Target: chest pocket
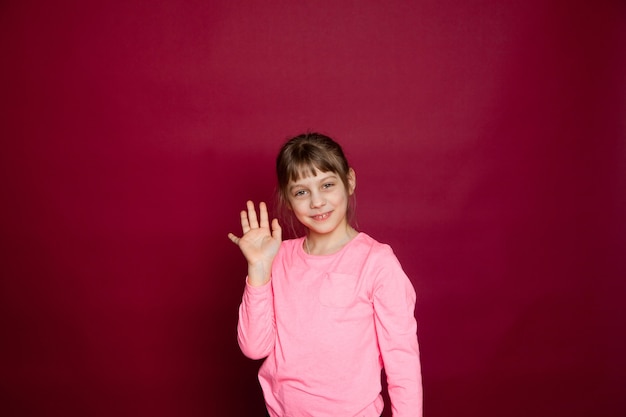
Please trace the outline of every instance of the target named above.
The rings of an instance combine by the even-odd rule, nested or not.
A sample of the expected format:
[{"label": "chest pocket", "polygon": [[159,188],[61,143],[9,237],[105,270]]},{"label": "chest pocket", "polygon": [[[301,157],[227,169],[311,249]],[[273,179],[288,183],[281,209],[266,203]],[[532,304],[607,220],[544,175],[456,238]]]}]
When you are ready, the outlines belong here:
[{"label": "chest pocket", "polygon": [[357,284],[357,277],[349,274],[333,273],[327,273],[323,278],[320,289],[319,297],[320,302],[323,306],[340,308],[350,306],[356,298]]}]

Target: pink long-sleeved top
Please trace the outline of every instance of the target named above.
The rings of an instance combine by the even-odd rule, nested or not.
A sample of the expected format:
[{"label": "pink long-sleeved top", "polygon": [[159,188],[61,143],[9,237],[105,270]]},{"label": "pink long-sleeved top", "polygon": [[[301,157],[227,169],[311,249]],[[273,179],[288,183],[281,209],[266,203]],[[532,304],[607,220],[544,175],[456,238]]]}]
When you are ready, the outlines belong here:
[{"label": "pink long-sleeved top", "polygon": [[272,417],[379,417],[384,406],[381,394],[381,369],[385,367],[393,417],[420,417],[422,413],[422,389],[416,321],[414,317],[415,291],[390,247],[380,243],[363,233],[359,234],[336,254],[324,256],[307,255],[303,248],[303,238],[284,241],[273,263],[271,281],[260,288],[246,285],[239,311],[238,342],[243,353],[253,359],[266,358],[259,371],[259,377],[268,410]]}]

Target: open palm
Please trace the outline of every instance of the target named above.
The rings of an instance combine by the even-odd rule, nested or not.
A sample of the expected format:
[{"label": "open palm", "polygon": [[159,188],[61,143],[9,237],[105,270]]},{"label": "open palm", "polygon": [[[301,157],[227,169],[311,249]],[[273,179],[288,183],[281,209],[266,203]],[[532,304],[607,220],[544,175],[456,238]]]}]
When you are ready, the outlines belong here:
[{"label": "open palm", "polygon": [[249,267],[257,267],[269,270],[281,244],[282,236],[282,231],[277,219],[273,219],[271,223],[271,230],[266,203],[262,202],[259,205],[259,214],[258,218],[253,201],[247,201],[247,210],[241,211],[240,216],[243,235],[238,237],[232,233],[228,234],[229,239],[234,243],[238,245],[248,263]]}]

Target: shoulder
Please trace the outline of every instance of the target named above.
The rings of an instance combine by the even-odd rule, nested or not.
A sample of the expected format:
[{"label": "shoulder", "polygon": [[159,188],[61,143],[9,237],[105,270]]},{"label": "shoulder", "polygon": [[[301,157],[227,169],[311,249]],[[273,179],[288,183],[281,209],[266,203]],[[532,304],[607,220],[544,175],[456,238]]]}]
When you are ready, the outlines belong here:
[{"label": "shoulder", "polygon": [[369,255],[368,258],[390,258],[397,259],[390,245],[382,243],[363,232],[360,232],[358,236],[355,239],[355,245],[358,249],[367,251]]},{"label": "shoulder", "polygon": [[367,260],[366,271],[371,274],[374,291],[378,300],[386,300],[392,304],[403,305],[409,306],[408,311],[412,313],[415,300],[415,290],[411,281],[405,272],[400,262],[389,244],[382,243],[374,239],[367,235],[365,235],[362,240],[369,245],[371,249]]},{"label": "shoulder", "polygon": [[371,270],[384,275],[389,274],[403,276],[407,276],[400,261],[396,255],[392,247],[388,244],[382,243],[367,235],[364,236],[364,241],[368,242],[371,248],[368,258],[368,262]]},{"label": "shoulder", "polygon": [[296,265],[302,263],[302,246],[303,238],[297,238],[293,239],[287,239],[282,241],[277,254],[272,263],[272,270],[273,278],[275,278],[282,273],[284,274]]},{"label": "shoulder", "polygon": [[304,239],[304,237],[299,238],[283,240],[280,247],[277,257],[282,258],[291,258],[298,254],[298,251],[301,250]]},{"label": "shoulder", "polygon": [[288,250],[299,247],[297,246],[302,244],[304,237],[298,237],[300,238],[289,239],[283,240],[281,243],[281,249],[284,250]]},{"label": "shoulder", "polygon": [[358,263],[362,265],[361,272],[373,276],[377,276],[385,271],[394,273],[403,270],[390,245],[382,243],[365,233],[360,232],[358,236],[352,241],[349,250],[349,255],[354,263]]}]

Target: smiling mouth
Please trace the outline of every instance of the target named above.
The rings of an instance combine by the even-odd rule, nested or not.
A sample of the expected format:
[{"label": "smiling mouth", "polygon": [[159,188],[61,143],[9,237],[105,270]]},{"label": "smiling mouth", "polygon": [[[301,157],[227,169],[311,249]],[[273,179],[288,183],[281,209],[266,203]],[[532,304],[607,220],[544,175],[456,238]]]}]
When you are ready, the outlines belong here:
[{"label": "smiling mouth", "polygon": [[331,212],[327,212],[322,214],[311,216],[313,220],[317,221],[321,221],[325,220],[330,216]]}]

